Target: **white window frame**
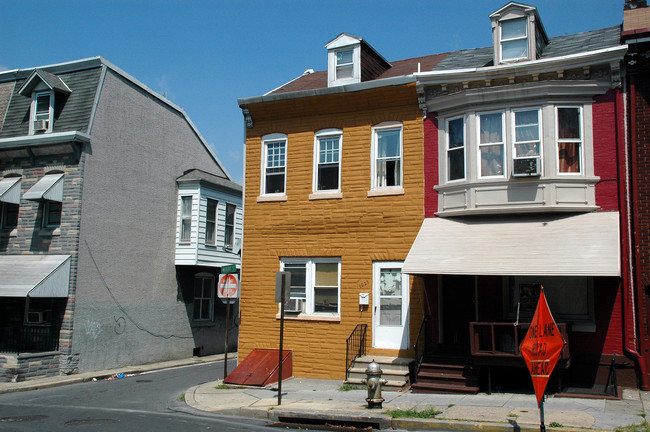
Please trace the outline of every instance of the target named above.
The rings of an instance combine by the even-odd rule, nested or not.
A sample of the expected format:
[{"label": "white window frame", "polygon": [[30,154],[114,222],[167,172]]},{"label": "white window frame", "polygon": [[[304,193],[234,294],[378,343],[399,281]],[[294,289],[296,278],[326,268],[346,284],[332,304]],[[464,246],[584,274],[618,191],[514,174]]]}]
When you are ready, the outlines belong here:
[{"label": "white window frame", "polygon": [[[217,241],[217,226],[218,207],[219,201],[215,199],[211,198],[206,198],[206,208],[205,231],[205,244],[211,246],[215,246]],[[209,231],[208,226],[212,226],[212,238],[208,237]],[[211,215],[210,208],[210,204],[214,202],[214,211]]]},{"label": "white window frame", "polygon": [[[313,183],[313,187],[312,189],[314,193],[322,193],[341,192],[341,173],[342,151],[342,131],[339,129],[326,129],[316,132],[314,140],[314,156]],[[336,163],[338,164],[337,188],[333,189],[319,189],[318,178],[319,180],[319,171],[321,167],[320,154],[321,139],[330,139],[333,138],[338,138],[338,159]],[[329,165],[334,163],[325,163],[321,165]]]},{"label": "white window frame", "polygon": [[[282,196],[286,195],[287,168],[288,150],[288,140],[286,134],[271,134],[262,137],[262,154],[261,187],[260,194],[267,196]],[[267,173],[267,169],[273,169],[276,168],[283,168],[284,170],[282,174],[284,176],[283,183],[283,190],[280,192],[266,192],[268,174]],[[279,166],[268,167],[268,147],[272,144],[278,144],[281,143],[284,145],[284,166]]]},{"label": "white window frame", "polygon": [[[538,161],[538,174],[539,176],[543,175],[544,162],[543,137],[542,111],[541,107],[526,107],[524,108],[510,109],[510,122],[511,120],[510,134],[512,157],[512,177],[521,177],[521,174],[516,174],[514,169],[515,161],[521,159],[526,159],[536,157]],[[528,156],[517,157],[517,145],[522,145],[537,142],[535,141],[517,141],[516,128],[516,114],[520,112],[528,112],[530,111],[537,111],[537,125],[538,131],[539,151],[537,156],[532,155]]]},{"label": "white window frame", "polygon": [[[305,278],[305,304],[303,312],[299,315],[304,315],[326,317],[340,317],[341,313],[341,258],[319,257],[317,258],[282,258],[280,264],[280,270],[283,272],[286,264],[305,264],[306,277]],[[321,263],[330,264],[337,264],[338,271],[337,302],[337,312],[315,312],[315,293],[316,265]]]},{"label": "white window frame", "polygon": [[[44,205],[43,206],[43,228],[52,229],[59,228],[61,224],[62,214],[62,203],[57,201],[43,200]],[[59,216],[59,222],[53,222],[49,219],[51,219],[51,213],[55,213],[53,212],[58,212]],[[50,208],[57,205],[61,207],[57,210],[58,209],[54,209]]]},{"label": "white window frame", "polygon": [[[466,180],[467,176],[467,162],[466,158],[467,154],[467,143],[466,120],[465,115],[461,116],[453,117],[446,120],[446,173],[447,183],[452,183]],[[457,152],[462,151],[463,157],[463,177],[451,180],[450,177],[451,169],[449,156],[451,152]],[[463,145],[460,147],[450,148],[450,123],[458,120],[462,120]]]},{"label": "white window frame", "polygon": [[[32,94],[32,98],[30,110],[29,135],[33,135],[37,133],[34,127],[36,121],[41,120],[45,120],[48,122],[48,126],[46,130],[38,133],[48,133],[52,132],[53,123],[54,105],[54,91],[41,91],[39,92],[35,92]],[[47,95],[49,98],[49,108],[47,114],[37,114],[36,110],[38,98]]]},{"label": "white window frame", "polygon": [[[193,301],[192,322],[212,322],[214,318],[215,284],[215,276],[209,273],[198,273],[194,275],[192,288],[193,290]],[[201,304],[206,301],[209,302],[209,316],[205,317],[201,316]],[[196,280],[202,280],[201,291],[201,296],[197,297],[196,292]],[[209,296],[205,298],[203,290],[205,281],[210,282],[209,291]],[[197,299],[199,302],[199,318],[195,318]]]},{"label": "white window frame", "polygon": [[[403,124],[400,122],[383,122],[372,127],[371,162],[372,160],[371,173],[371,189],[403,189],[404,166],[403,143]],[[380,186],[377,181],[378,147],[379,142],[378,137],[379,132],[392,130],[399,130],[399,156],[398,158],[400,166],[399,179],[399,184],[388,186]],[[395,159],[394,157],[384,159]]]},{"label": "white window frame", "polygon": [[[508,158],[506,142],[507,140],[507,131],[505,123],[506,114],[506,110],[499,110],[482,112],[478,112],[475,114],[476,118],[476,163],[479,179],[497,179],[506,178],[507,172],[507,166],[506,162]],[[483,175],[482,166],[481,149],[484,147],[496,146],[499,145],[502,147],[502,165],[501,169],[502,173],[499,175]],[[501,114],[501,136],[502,140],[499,142],[495,142],[481,143],[481,115],[491,115],[494,114]]]},{"label": "white window frame", "polygon": [[[235,225],[237,209],[237,205],[230,203],[226,203],[224,221],[224,249],[229,250],[233,249],[235,234]],[[232,209],[232,220],[230,224],[228,218],[229,209]]]},{"label": "white window frame", "polygon": [[[334,54],[335,68],[335,80],[345,80],[354,78],[355,74],[355,49],[352,47],[347,47],[342,49],[336,50]],[[339,63],[338,57],[339,53],[349,52],[351,57],[350,62],[344,63]],[[350,70],[350,75],[341,77],[338,71],[345,68]]]},{"label": "white window frame", "polygon": [[[179,243],[187,244],[191,243],[192,237],[192,228],[193,220],[192,222],[193,206],[193,195],[182,195],[180,201],[180,216],[179,239]],[[189,198],[189,215],[185,215],[185,200]],[[184,221],[189,221],[189,226],[186,232],[185,225]],[[183,235],[187,232],[187,236]]]},{"label": "white window frame", "polygon": [[[555,121],[555,133],[556,143],[555,148],[556,174],[559,176],[584,176],[585,172],[585,160],[584,156],[585,150],[584,112],[583,107],[579,105],[557,105],[554,107]],[[559,109],[578,109],[579,117],[579,127],[580,139],[564,138],[561,139],[559,135],[560,131],[559,118]],[[579,146],[579,156],[580,172],[560,172],[560,165],[559,148],[561,143],[577,143]]]},{"label": "white window frame", "polygon": [[[500,62],[508,62],[531,58],[530,57],[529,31],[528,24],[528,20],[527,16],[522,18],[518,18],[500,21],[499,23],[500,55]],[[508,58],[504,58],[503,51],[504,43],[507,43],[519,41],[520,40],[526,40],[526,54],[523,56]],[[525,35],[506,39],[504,39],[503,34],[503,24],[515,22],[516,21],[523,21],[524,23]]]}]

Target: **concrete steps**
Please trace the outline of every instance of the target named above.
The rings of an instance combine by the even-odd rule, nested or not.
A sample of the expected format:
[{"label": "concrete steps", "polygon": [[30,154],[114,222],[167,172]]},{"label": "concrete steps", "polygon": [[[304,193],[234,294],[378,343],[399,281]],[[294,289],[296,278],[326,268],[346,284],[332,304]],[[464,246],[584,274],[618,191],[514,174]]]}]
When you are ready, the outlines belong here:
[{"label": "concrete steps", "polygon": [[348,384],[359,385],[365,385],[360,381],[366,377],[366,371],[368,366],[373,360],[380,365],[382,372],[382,377],[388,381],[387,385],[383,386],[384,389],[394,391],[403,391],[409,389],[411,384],[410,371],[415,359],[409,358],[405,358],[382,356],[363,356],[354,360],[352,365],[348,372],[348,378],[345,382]]}]

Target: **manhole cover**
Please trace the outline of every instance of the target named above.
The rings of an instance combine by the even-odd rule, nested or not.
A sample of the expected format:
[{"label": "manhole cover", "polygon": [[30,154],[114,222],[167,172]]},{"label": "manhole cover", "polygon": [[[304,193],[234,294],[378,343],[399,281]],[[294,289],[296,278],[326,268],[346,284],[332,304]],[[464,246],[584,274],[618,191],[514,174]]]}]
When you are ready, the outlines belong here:
[{"label": "manhole cover", "polygon": [[112,419],[94,419],[89,418],[85,419],[75,419],[67,421],[65,425],[73,426],[88,425],[103,424],[114,423],[118,423],[120,420]]},{"label": "manhole cover", "polygon": [[29,416],[24,416],[8,417],[0,418],[0,422],[18,422],[31,421],[44,419],[48,417],[49,416],[41,415],[31,415]]}]

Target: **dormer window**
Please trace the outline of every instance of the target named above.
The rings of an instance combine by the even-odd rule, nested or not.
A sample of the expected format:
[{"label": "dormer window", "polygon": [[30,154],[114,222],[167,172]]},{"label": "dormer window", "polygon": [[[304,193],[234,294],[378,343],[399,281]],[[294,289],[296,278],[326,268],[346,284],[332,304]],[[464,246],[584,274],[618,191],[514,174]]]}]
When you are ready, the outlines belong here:
[{"label": "dormer window", "polygon": [[32,97],[30,129],[30,134],[37,134],[51,132],[52,130],[54,103],[53,93],[48,91],[49,92],[35,92]]},{"label": "dormer window", "polygon": [[501,30],[501,54],[502,60],[512,60],[524,58],[528,58],[528,46],[527,23],[527,18],[522,19],[516,19],[502,22],[500,26]]},{"label": "dormer window", "polygon": [[351,78],[353,77],[353,50],[351,49],[336,51],[336,79]]}]

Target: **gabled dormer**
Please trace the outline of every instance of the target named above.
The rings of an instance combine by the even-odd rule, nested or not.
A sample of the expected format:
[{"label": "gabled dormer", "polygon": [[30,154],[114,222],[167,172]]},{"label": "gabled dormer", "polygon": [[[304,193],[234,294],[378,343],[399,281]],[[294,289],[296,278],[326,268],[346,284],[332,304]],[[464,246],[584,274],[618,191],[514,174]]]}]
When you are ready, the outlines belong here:
[{"label": "gabled dormer", "polygon": [[374,79],[391,67],[391,66],[383,57],[361,38],[346,33],[342,33],[324,46],[328,49],[328,87],[357,83]]},{"label": "gabled dormer", "polygon": [[37,69],[32,73],[19,90],[19,94],[32,99],[30,108],[29,135],[48,133],[52,132],[54,121],[55,103],[56,97],[65,97],[72,92],[62,79],[55,75],[46,71]]},{"label": "gabled dormer", "polygon": [[511,2],[491,14],[494,55],[494,65],[534,60],[540,57],[543,50],[548,43],[548,39],[536,8],[521,3]]}]

